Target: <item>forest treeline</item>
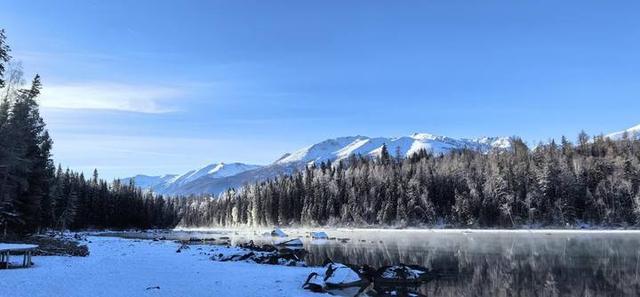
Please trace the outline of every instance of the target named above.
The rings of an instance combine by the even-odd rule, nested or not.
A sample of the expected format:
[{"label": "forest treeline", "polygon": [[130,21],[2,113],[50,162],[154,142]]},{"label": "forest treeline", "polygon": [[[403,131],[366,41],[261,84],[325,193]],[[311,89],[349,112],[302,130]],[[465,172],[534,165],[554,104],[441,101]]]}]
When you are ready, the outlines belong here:
[{"label": "forest treeline", "polygon": [[30,233],[47,229],[125,228],[159,228],[175,226],[179,219],[176,204],[179,198],[167,199],[144,192],[132,184],[122,184],[117,181],[110,183],[99,179],[96,170],[92,177],[87,179],[82,174],[55,167],[51,154],[53,142],[40,115],[37,99],[42,88],[40,77],[36,74],[30,84],[25,84],[20,65],[11,61],[10,49],[7,44],[4,30],[0,30],[0,230],[1,234],[14,233]]},{"label": "forest treeline", "polygon": [[562,227],[582,225],[635,226],[640,222],[640,142],[636,136],[624,135],[619,141],[600,136],[591,139],[581,132],[575,145],[565,138],[559,143],[553,142],[531,149],[520,139],[512,137],[510,149],[485,153],[469,150],[462,150],[435,157],[423,150],[408,158],[394,158],[384,147],[381,157],[374,159],[356,156],[338,164],[322,163],[292,175],[279,177],[270,181],[249,185],[237,191],[229,190],[218,199],[193,198],[182,214],[181,226],[240,226],[306,225],[381,226],[403,227],[408,226],[492,227],[514,228],[535,226],[542,227]]}]

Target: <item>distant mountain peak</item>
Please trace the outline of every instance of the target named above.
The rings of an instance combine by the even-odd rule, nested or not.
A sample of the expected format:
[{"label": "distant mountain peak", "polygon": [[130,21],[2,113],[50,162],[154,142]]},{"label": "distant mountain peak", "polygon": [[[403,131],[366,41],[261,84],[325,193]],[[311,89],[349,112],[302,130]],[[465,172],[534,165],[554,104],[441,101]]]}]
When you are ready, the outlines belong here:
[{"label": "distant mountain peak", "polygon": [[413,133],[411,137],[415,139],[436,139],[438,136],[428,133]]},{"label": "distant mountain peak", "polygon": [[212,178],[221,178],[234,175],[245,171],[255,169],[261,166],[241,163],[232,163],[226,164],[223,162],[220,163],[215,163],[207,165],[197,170],[192,170],[176,178],[175,182],[185,184],[198,179],[206,176]]}]

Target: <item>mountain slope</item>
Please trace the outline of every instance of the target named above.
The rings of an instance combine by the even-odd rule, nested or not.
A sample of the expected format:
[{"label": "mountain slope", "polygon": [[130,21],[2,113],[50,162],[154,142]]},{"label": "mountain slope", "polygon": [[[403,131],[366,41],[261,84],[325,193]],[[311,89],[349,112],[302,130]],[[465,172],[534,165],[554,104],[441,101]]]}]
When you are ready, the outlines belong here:
[{"label": "mountain slope", "polygon": [[211,164],[196,170],[192,170],[186,173],[175,178],[173,182],[174,184],[178,184],[180,185],[189,183],[198,179],[206,176],[212,178],[222,178],[235,175],[241,173],[245,171],[251,170],[261,167],[257,165],[251,165],[240,163],[231,163],[227,164],[223,163],[219,163],[217,164]]},{"label": "mountain slope", "polygon": [[206,176],[194,181],[176,188],[170,188],[164,191],[164,194],[173,195],[198,194],[218,194],[223,192],[230,188],[239,188],[247,184],[264,181],[281,175],[294,173],[296,171],[304,168],[304,165],[296,164],[274,164],[262,167],[223,178],[215,178]]},{"label": "mountain slope", "polygon": [[252,165],[241,163],[218,163],[208,165],[199,169],[189,171],[181,175],[172,174],[161,176],[153,176],[139,175],[129,178],[123,179],[124,182],[128,182],[132,178],[136,185],[144,189],[152,191],[159,194],[180,194],[203,193],[219,193],[217,192],[184,192],[182,188],[201,179],[206,180],[223,180],[228,177],[237,175],[243,172],[257,169],[262,166],[256,165]]},{"label": "mountain slope", "polygon": [[406,157],[422,149],[435,154],[444,154],[457,149],[471,149],[486,152],[494,148],[505,149],[510,147],[509,139],[505,137],[489,137],[474,139],[460,139],[423,133],[417,133],[409,136],[389,138],[379,137],[354,136],[331,139],[285,154],[273,163],[265,166],[249,165],[241,163],[219,164],[212,164],[196,170],[192,170],[182,175],[169,175],[161,177],[152,177],[140,175],[133,178],[137,185],[160,194],[175,195],[200,194],[218,194],[229,188],[237,188],[249,183],[260,182],[280,175],[292,173],[312,163],[343,160],[352,155],[379,156],[383,145],[386,145],[391,155],[395,156],[398,151],[402,157]]},{"label": "mountain slope", "polygon": [[168,175],[159,176],[137,175],[133,177],[121,179],[120,182],[127,184],[132,180],[134,181],[135,185],[144,189],[151,190],[154,192],[161,192],[165,188],[169,186],[175,179],[179,175],[171,174],[166,174]]},{"label": "mountain slope", "polygon": [[606,135],[606,137],[617,140],[622,139],[625,133],[631,138],[633,137],[638,138],[640,137],[640,125],[636,125],[636,126],[630,128],[623,131],[616,132]]},{"label": "mountain slope", "polygon": [[353,154],[357,154],[365,156],[378,156],[383,145],[386,145],[391,154],[395,155],[397,150],[402,156],[406,157],[422,149],[429,151],[435,154],[441,154],[449,152],[452,150],[465,148],[483,151],[487,151],[493,148],[508,148],[510,144],[508,138],[504,137],[500,137],[472,139],[457,139],[424,133],[416,133],[411,136],[392,138],[382,138],[384,137],[371,138],[363,136],[345,137],[330,139],[285,155],[274,163],[281,164],[296,162],[302,162],[307,163],[314,162],[318,163],[323,161],[332,160],[342,160]]}]

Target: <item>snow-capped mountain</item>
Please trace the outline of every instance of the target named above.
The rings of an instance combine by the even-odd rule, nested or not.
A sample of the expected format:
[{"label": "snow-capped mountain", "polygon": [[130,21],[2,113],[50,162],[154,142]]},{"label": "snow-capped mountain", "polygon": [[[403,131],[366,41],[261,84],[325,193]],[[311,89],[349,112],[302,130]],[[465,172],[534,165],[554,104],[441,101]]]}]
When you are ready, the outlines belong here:
[{"label": "snow-capped mountain", "polygon": [[133,177],[122,179],[121,180],[122,183],[129,183],[133,178],[135,185],[144,189],[150,190],[154,192],[160,192],[171,184],[175,179],[179,175],[171,174],[166,174],[168,175],[159,176],[137,175]]},{"label": "snow-capped mountain", "polygon": [[273,163],[265,166],[251,165],[240,163],[226,163],[213,164],[179,175],[151,176],[139,175],[125,180],[133,179],[135,183],[143,188],[152,190],[156,193],[172,195],[184,194],[218,194],[229,188],[237,188],[247,184],[266,180],[280,175],[292,173],[312,163],[319,163],[325,161],[337,161],[345,159],[352,155],[373,156],[380,156],[383,144],[387,147],[390,154],[395,156],[398,151],[404,158],[423,149],[435,154],[444,154],[457,149],[470,149],[485,152],[495,148],[500,149],[505,149],[510,147],[509,137],[489,137],[474,139],[460,139],[423,133],[416,133],[410,136],[389,138],[379,137],[354,136],[331,139],[285,154]]},{"label": "snow-capped mountain", "polygon": [[393,138],[386,138],[382,137],[372,138],[363,136],[345,137],[331,139],[303,148],[292,153],[286,154],[275,162],[277,164],[283,164],[295,162],[309,163],[313,162],[317,163],[328,160],[337,161],[342,160],[354,154],[365,156],[378,156],[382,150],[382,146],[386,145],[391,155],[395,155],[398,151],[403,157],[407,157],[423,149],[435,154],[443,154],[455,149],[460,149],[465,148],[487,152],[493,148],[508,148],[510,144],[508,137],[488,137],[476,139],[457,139],[424,133],[416,133],[410,136]]},{"label": "snow-capped mountain", "polygon": [[186,173],[176,177],[172,182],[174,184],[186,184],[193,181],[206,176],[210,178],[222,178],[235,175],[241,173],[245,171],[251,170],[261,167],[257,165],[251,165],[240,163],[232,163],[228,164],[222,163],[217,164],[212,164],[196,170],[191,170]]},{"label": "snow-capped mountain", "polygon": [[627,134],[629,138],[640,138],[640,125],[636,125],[636,126],[630,128],[623,131],[615,132],[607,135],[605,136],[609,138],[619,140],[617,139],[622,139],[625,133]]},{"label": "snow-capped mountain", "polygon": [[123,179],[124,182],[128,182],[132,178],[136,185],[144,189],[151,190],[156,193],[163,194],[177,194],[206,193],[204,192],[186,192],[181,189],[189,185],[194,182],[200,180],[220,180],[228,177],[237,175],[243,172],[252,170],[262,167],[258,165],[252,165],[241,163],[214,163],[195,170],[191,170],[181,175],[171,174],[160,176],[155,176],[139,175],[129,178]]}]

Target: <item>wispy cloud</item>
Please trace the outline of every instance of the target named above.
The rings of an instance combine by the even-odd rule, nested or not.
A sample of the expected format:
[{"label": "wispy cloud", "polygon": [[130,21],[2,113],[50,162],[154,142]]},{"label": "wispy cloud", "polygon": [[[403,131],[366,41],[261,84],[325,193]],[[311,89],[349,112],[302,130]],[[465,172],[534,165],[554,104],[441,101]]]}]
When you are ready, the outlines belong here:
[{"label": "wispy cloud", "polygon": [[12,56],[17,60],[32,64],[30,63],[38,64],[47,62],[64,60],[62,61],[85,61],[94,63],[97,61],[108,61],[123,60],[115,55],[92,52],[81,52],[68,50],[62,51],[26,51],[12,51]]},{"label": "wispy cloud", "polygon": [[171,101],[182,96],[185,92],[178,88],[162,86],[135,85],[105,82],[91,82],[79,84],[48,85],[44,88],[41,97],[41,106],[52,108],[77,109],[93,109],[114,110],[145,113],[164,113],[176,110],[172,106]]}]

